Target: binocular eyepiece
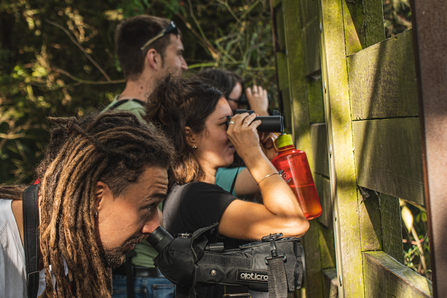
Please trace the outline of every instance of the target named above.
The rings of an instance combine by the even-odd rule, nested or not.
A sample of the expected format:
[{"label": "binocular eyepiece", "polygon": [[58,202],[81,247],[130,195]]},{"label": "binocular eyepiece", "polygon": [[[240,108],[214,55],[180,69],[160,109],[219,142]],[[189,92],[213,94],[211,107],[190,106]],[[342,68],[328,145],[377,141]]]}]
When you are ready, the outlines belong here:
[{"label": "binocular eyepiece", "polygon": [[151,234],[147,239],[148,242],[154,247],[157,252],[161,252],[168,244],[174,240],[173,236],[161,226],[158,226]]},{"label": "binocular eyepiece", "polygon": [[[273,110],[273,115],[267,116],[259,116],[254,119],[254,121],[259,120],[261,120],[262,123],[257,127],[257,131],[262,132],[278,132],[282,133],[284,130],[284,120],[283,116],[281,116],[279,112],[275,110],[274,112]],[[250,114],[254,113],[254,110],[236,109],[235,114],[249,113]],[[227,125],[228,127],[230,121],[233,117],[228,117],[227,121]]]},{"label": "binocular eyepiece", "polygon": [[[170,243],[174,240],[173,236],[161,226],[158,226],[152,233],[147,239],[147,240],[156,250],[159,253]],[[207,244],[204,250],[206,251],[219,252],[224,252],[224,246],[223,242],[218,242],[216,243],[207,243]],[[192,234],[186,233],[185,233],[175,235],[180,238],[190,238]]]}]

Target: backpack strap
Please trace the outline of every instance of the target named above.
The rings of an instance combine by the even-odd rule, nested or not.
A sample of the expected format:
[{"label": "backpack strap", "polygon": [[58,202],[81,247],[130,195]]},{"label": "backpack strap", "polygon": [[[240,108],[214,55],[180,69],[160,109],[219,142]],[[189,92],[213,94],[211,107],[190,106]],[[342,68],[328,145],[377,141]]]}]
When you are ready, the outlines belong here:
[{"label": "backpack strap", "polygon": [[109,110],[113,110],[120,106],[121,105],[129,101],[133,101],[138,103],[142,106],[145,107],[145,103],[143,101],[136,99],[121,99],[123,100],[119,100],[109,108]]},{"label": "backpack strap", "polygon": [[284,262],[284,257],[272,257],[268,262],[268,288],[269,298],[287,298],[288,287],[287,284],[286,274]]},{"label": "backpack strap", "polygon": [[269,298],[287,298],[288,286],[285,267],[286,257],[285,255],[279,255],[275,241],[280,239],[280,237],[284,234],[280,233],[281,234],[271,234],[262,238],[262,241],[265,242],[270,241],[271,255],[272,256],[264,258],[267,265],[268,277],[268,288]]},{"label": "backpack strap", "polygon": [[27,292],[29,298],[35,298],[37,295],[39,284],[39,272],[38,268],[39,262],[39,222],[38,199],[38,193],[40,184],[33,185],[26,188],[23,194],[22,201],[24,241],[25,259],[26,270]]}]

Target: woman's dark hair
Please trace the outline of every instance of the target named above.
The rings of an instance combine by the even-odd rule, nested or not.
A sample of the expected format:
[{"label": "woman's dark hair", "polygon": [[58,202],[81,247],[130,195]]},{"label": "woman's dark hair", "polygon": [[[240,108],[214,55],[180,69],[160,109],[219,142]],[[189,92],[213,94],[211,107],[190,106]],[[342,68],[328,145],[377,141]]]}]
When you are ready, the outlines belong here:
[{"label": "woman's dark hair", "polygon": [[219,99],[223,96],[221,92],[213,87],[196,78],[188,79],[173,79],[169,77],[167,79],[159,83],[149,97],[146,112],[145,120],[152,123],[163,130],[167,136],[171,138],[174,143],[175,151],[175,157],[170,170],[169,181],[171,186],[173,182],[180,184],[184,184],[193,181],[197,181],[205,175],[193,153],[193,149],[187,144],[185,126],[189,126],[194,133],[199,134],[205,130],[205,122],[207,118],[216,108]]},{"label": "woman's dark hair", "polygon": [[239,75],[233,72],[225,70],[219,69],[213,69],[209,68],[202,71],[197,74],[198,78],[202,80],[208,84],[215,87],[221,91],[226,99],[229,99],[229,96],[237,83],[241,83],[242,90],[244,90],[244,82],[243,78]]}]

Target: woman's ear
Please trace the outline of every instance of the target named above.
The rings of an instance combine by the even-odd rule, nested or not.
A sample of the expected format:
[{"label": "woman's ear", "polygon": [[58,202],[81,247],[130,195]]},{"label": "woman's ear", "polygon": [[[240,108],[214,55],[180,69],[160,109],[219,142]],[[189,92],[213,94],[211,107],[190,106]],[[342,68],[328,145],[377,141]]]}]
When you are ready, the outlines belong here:
[{"label": "woman's ear", "polygon": [[197,139],[191,128],[189,126],[185,126],[186,141],[189,147],[194,148],[195,145],[197,148],[197,143],[196,145]]}]

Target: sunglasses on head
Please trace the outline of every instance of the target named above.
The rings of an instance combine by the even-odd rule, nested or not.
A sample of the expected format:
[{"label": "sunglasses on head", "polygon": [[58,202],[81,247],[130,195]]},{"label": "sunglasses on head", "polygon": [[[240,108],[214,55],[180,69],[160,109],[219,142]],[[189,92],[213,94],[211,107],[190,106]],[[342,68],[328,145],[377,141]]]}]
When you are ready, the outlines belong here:
[{"label": "sunglasses on head", "polygon": [[151,39],[143,45],[140,49],[140,50],[144,51],[148,46],[156,41],[161,38],[169,34],[173,33],[177,35],[179,34],[178,30],[175,24],[171,20],[171,22],[167,27],[163,29],[161,33]]}]

